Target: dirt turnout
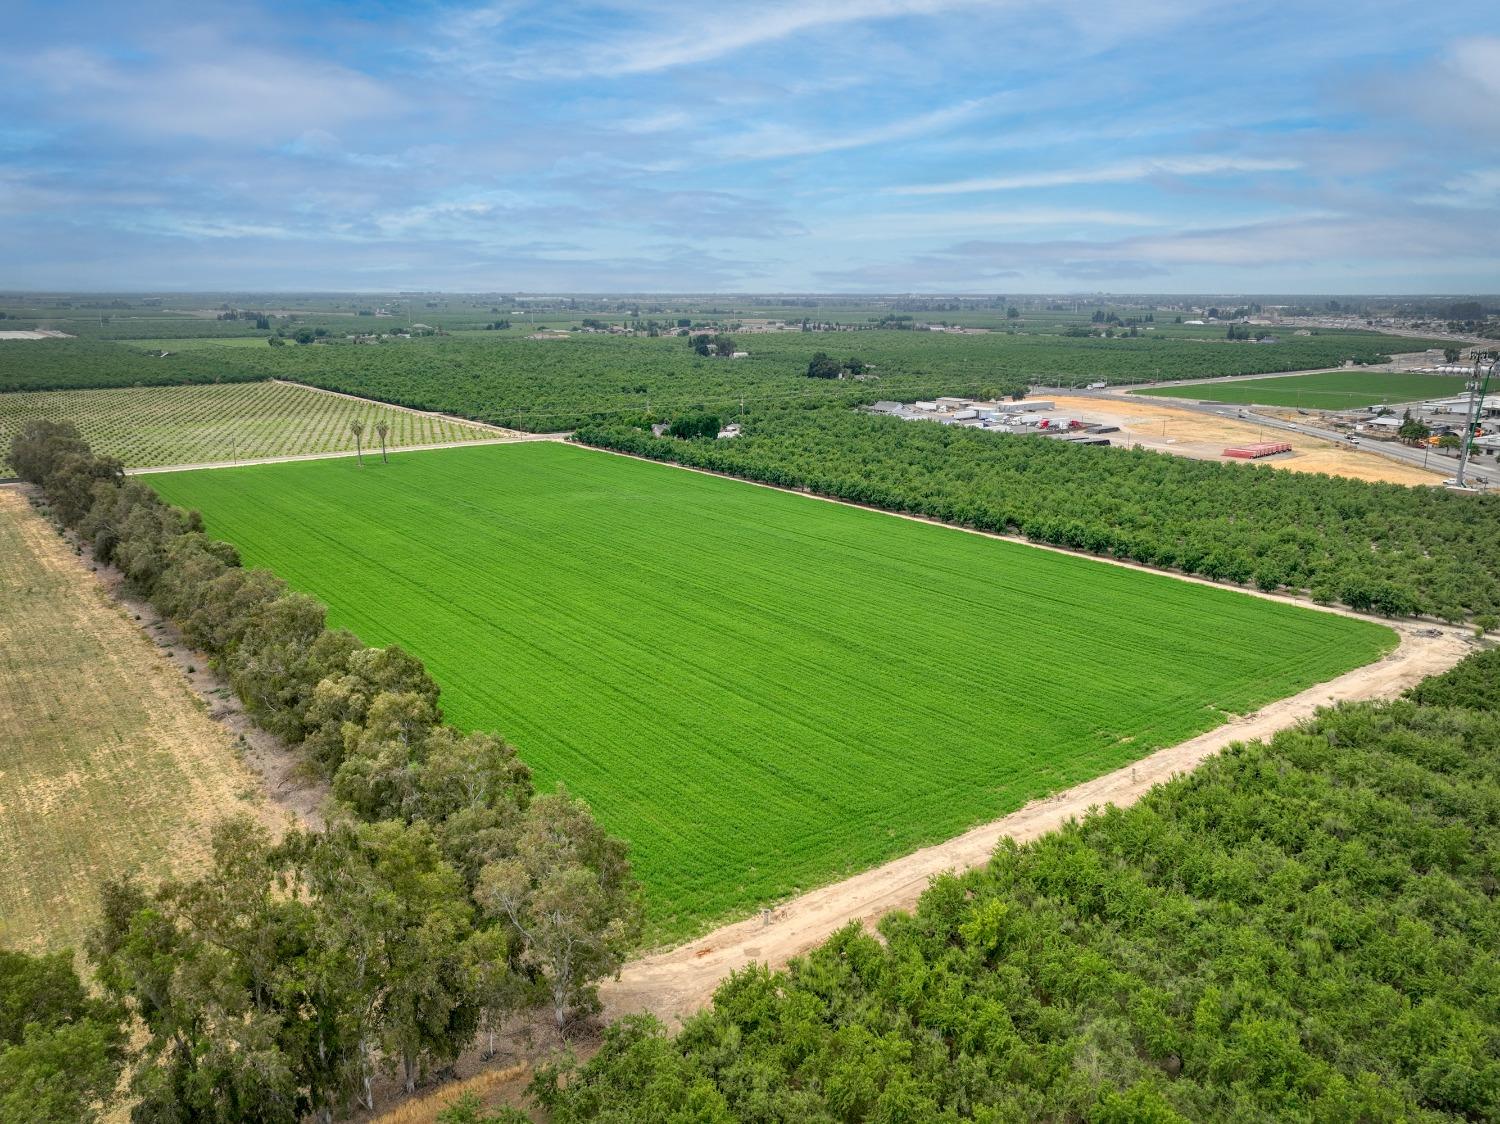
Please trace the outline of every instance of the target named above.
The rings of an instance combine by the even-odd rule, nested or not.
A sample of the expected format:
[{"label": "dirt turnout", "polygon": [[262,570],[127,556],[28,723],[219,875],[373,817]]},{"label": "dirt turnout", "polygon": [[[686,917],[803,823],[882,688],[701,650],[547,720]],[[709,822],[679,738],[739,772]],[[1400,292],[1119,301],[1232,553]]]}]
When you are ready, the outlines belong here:
[{"label": "dirt turnout", "polygon": [[133,871],[152,877],[190,873],[207,854],[210,825],[229,814],[249,813],[276,829],[287,816],[267,803],[260,779],[243,762],[236,737],[213,719],[167,654],[105,591],[84,563],[28,504],[19,488],[0,489],[0,943],[29,950],[76,946],[95,911],[97,882]]},{"label": "dirt turnout", "polygon": [[1440,483],[1446,473],[1427,470],[1305,434],[1257,425],[1254,419],[1241,420],[1178,408],[1165,399],[1057,395],[1038,391],[1037,397],[1056,402],[1059,413],[1071,413],[1087,421],[1119,425],[1122,433],[1108,435],[1115,444],[1129,444],[1192,458],[1222,461],[1224,447],[1267,441],[1286,442],[1292,446],[1292,454],[1255,462],[1292,472],[1313,472],[1408,485]]},{"label": "dirt turnout", "polygon": [[601,988],[608,1019],[648,1010],[671,1024],[708,1004],[718,983],[731,972],[757,961],[777,967],[810,949],[853,920],[869,926],[889,911],[912,908],[935,874],[983,866],[1001,838],[1029,841],[1102,804],[1131,805],[1155,784],[1192,769],[1206,757],[1232,743],[1266,737],[1311,716],[1318,707],[1342,700],[1353,701],[1392,697],[1429,675],[1446,670],[1474,649],[1462,630],[1418,625],[1396,625],[1402,639],[1397,649],[1381,660],[1229,722],[1219,728],[1043,800],[1036,801],[1003,818],[848,879],[795,898],[769,915],[728,925],[686,945],[629,963],[619,978]]}]

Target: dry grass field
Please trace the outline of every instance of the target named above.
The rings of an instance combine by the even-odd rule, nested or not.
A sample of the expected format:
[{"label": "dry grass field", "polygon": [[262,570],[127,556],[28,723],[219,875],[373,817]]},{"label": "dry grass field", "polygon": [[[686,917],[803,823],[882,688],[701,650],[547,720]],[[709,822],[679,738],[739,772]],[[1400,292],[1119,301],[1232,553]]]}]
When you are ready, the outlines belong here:
[{"label": "dry grass field", "polygon": [[230,813],[248,812],[274,824],[280,815],[263,799],[261,782],[238,758],[231,735],[214,720],[165,655],[108,596],[83,563],[15,489],[0,489],[0,945],[35,951],[77,946],[96,906],[95,886],[104,877],[136,870],[151,878],[190,870],[206,853],[209,824]]}]

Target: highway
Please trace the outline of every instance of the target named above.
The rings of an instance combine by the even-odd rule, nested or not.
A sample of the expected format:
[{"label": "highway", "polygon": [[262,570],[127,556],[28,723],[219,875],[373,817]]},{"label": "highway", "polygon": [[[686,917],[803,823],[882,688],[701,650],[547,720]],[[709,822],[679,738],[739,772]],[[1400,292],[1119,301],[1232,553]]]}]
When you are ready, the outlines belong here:
[{"label": "highway", "polygon": [[[1341,447],[1351,447],[1347,434],[1313,424],[1311,420],[1294,422],[1261,412],[1258,408],[1202,402],[1184,399],[1164,399],[1176,408],[1237,420],[1246,421],[1265,427],[1317,437]],[[1457,472],[1458,457],[1433,449],[1408,446],[1394,441],[1383,441],[1361,437],[1357,446],[1360,450],[1446,474],[1450,478]],[[1500,467],[1492,457],[1475,453],[1471,458],[1467,472],[1468,482],[1489,487],[1500,486]],[[1119,398],[1132,387],[1118,385],[1100,390],[1033,387],[1032,396],[1044,397],[1047,392],[1104,399]],[[1195,380],[1190,388],[1198,389],[1216,382],[1228,380]]]},{"label": "highway", "polygon": [[[1444,471],[1451,477],[1458,469],[1458,458],[1434,449],[1413,447],[1396,442],[1361,438],[1358,443],[1358,449],[1436,471]],[[1294,422],[1247,408],[1246,420],[1252,420],[1258,425],[1322,438],[1341,446],[1351,445],[1346,434],[1301,421]],[[1500,474],[1493,459],[1472,455],[1467,471],[1468,480],[1492,486],[1500,483]],[[1185,403],[1185,408],[1230,418],[1242,418],[1237,407]]]}]

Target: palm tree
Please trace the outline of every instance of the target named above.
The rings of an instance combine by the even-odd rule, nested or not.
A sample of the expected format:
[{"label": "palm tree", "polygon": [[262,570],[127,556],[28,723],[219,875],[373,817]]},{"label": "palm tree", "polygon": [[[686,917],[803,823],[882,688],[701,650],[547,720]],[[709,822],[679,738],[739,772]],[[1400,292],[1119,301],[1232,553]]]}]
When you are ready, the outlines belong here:
[{"label": "palm tree", "polygon": [[382,463],[388,463],[388,459],[386,453],[386,440],[389,429],[389,424],[383,420],[378,422],[375,427],[380,440],[382,459]]},{"label": "palm tree", "polygon": [[349,427],[354,436],[356,443],[356,452],[361,468],[363,465],[362,457],[361,440],[362,436],[365,430],[365,423],[361,420],[356,419],[349,422]]}]

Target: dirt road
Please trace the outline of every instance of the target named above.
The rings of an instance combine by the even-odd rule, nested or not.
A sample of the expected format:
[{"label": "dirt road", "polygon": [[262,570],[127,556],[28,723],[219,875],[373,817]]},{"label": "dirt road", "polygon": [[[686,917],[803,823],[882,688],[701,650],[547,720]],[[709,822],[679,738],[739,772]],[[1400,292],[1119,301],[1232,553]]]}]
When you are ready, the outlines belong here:
[{"label": "dirt road", "polygon": [[1353,701],[1392,697],[1429,675],[1446,670],[1474,648],[1461,630],[1420,625],[1395,625],[1402,637],[1398,648],[1382,660],[1231,721],[1214,730],[1043,800],[1036,801],[1005,817],[846,880],[800,896],[765,917],[757,917],[722,928],[684,946],[634,961],[601,989],[608,1019],[648,1010],[670,1024],[706,1005],[718,983],[733,971],[757,961],[779,967],[854,920],[868,926],[892,910],[912,908],[935,874],[983,866],[1002,836],[1027,842],[1106,802],[1128,807],[1155,784],[1194,768],[1202,759],[1234,742],[1263,738],[1311,716],[1317,707],[1341,700]]}]

